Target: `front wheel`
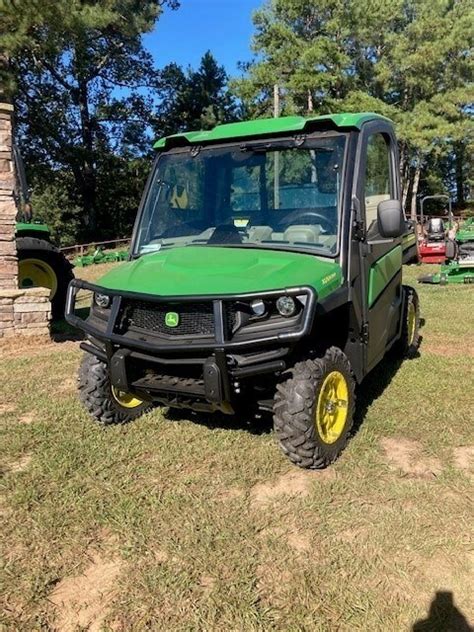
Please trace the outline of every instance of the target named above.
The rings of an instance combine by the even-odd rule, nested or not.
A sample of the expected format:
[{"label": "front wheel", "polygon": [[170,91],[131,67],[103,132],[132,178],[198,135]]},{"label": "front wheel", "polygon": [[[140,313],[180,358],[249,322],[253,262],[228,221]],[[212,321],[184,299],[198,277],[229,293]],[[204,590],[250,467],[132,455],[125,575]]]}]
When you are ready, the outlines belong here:
[{"label": "front wheel", "polygon": [[85,353],[80,366],[78,380],[79,398],[94,420],[101,425],[124,424],[137,418],[152,408],[151,404],[135,397],[134,395],[124,392],[111,385],[107,365],[91,354]]},{"label": "front wheel", "polygon": [[274,428],[282,450],[294,464],[306,469],[323,469],[336,460],[346,446],[353,423],[355,404],[355,381],[348,359],[340,349],[331,346],[323,357],[298,363],[291,369],[292,377],[278,385],[274,401]]}]

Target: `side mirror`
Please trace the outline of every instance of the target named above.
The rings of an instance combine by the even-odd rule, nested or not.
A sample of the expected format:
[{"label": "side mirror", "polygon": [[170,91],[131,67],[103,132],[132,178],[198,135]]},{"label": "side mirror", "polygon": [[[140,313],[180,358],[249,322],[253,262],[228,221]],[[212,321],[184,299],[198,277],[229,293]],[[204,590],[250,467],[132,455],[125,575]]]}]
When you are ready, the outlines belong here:
[{"label": "side mirror", "polygon": [[382,201],[377,205],[377,216],[379,232],[383,238],[395,238],[401,236],[405,231],[405,220],[400,201],[391,199]]}]

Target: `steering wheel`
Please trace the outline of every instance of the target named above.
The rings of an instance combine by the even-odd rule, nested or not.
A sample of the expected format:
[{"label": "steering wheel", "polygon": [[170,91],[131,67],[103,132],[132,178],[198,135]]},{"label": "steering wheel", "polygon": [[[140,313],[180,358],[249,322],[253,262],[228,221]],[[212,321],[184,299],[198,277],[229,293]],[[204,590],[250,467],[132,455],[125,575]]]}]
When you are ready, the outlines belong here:
[{"label": "steering wheel", "polygon": [[[306,222],[302,221],[307,218],[312,220],[315,218],[319,220],[324,230],[329,233],[332,233],[334,228],[334,224],[332,220],[329,219],[325,216],[315,211],[308,210],[300,211],[299,210],[288,214],[287,216],[282,219],[280,223],[284,225],[287,224],[296,224],[300,223],[303,224]],[[312,221],[308,223],[316,223]]]}]

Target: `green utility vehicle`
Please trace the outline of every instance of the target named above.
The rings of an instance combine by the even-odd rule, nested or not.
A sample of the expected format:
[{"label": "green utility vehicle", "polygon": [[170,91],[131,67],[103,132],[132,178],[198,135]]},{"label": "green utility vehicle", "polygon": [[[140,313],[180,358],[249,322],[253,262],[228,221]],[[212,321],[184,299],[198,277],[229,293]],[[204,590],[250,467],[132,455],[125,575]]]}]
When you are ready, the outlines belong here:
[{"label": "green utility vehicle", "polygon": [[73,266],[51,241],[51,235],[47,225],[33,220],[28,187],[23,162],[17,147],[13,146],[16,180],[15,195],[18,211],[16,227],[16,240],[19,274],[19,288],[42,287],[50,289],[50,298],[52,309],[52,317],[56,319],[63,318],[64,314],[68,284],[74,277],[72,270]]},{"label": "green utility vehicle", "polygon": [[[393,346],[400,355],[415,356],[418,343],[419,307],[416,291],[402,284],[403,238],[409,230],[401,208],[397,145],[392,123],[379,115],[364,113],[303,118],[294,117],[221,125],[210,131],[179,134],[156,142],[157,157],[136,220],[129,260],[109,272],[96,285],[77,280],[69,285],[66,320],[88,334],[81,346],[86,351],[79,374],[79,396],[94,419],[103,424],[124,423],[146,412],[152,404],[237,414],[252,402],[274,415],[274,427],[282,449],[295,465],[306,468],[322,468],[334,461],[346,445],[353,422],[356,387]],[[76,298],[81,289],[93,292],[91,312],[85,320],[75,313]]]}]

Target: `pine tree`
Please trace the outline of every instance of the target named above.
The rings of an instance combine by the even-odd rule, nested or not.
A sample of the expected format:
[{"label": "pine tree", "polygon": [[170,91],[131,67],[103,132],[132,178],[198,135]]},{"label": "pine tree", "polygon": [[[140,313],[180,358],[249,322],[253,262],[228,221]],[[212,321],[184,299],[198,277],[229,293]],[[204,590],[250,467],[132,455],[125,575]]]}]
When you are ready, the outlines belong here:
[{"label": "pine tree", "polygon": [[[387,115],[395,121],[400,142],[401,166],[407,208],[416,213],[418,188],[429,186],[425,176],[427,166],[442,165],[450,155],[456,171],[455,186],[458,203],[462,204],[469,188],[473,139],[472,104],[474,97],[472,85],[473,63],[472,57],[474,6],[470,0],[390,0],[361,0],[349,3],[342,0],[270,0],[254,16],[256,31],[253,42],[256,59],[242,67],[245,76],[232,82],[233,89],[251,116],[271,115],[273,86],[279,84],[284,114],[296,113],[368,110]],[[445,169],[444,187],[453,185]]]},{"label": "pine tree", "polygon": [[185,71],[176,64],[170,64],[161,71],[160,96],[160,103],[157,108],[154,120],[154,128],[157,136],[163,136],[186,130],[210,129],[218,123],[235,120],[236,114],[236,105],[227,88],[228,78],[224,68],[218,64],[209,50],[202,58],[197,71],[190,68]]}]

